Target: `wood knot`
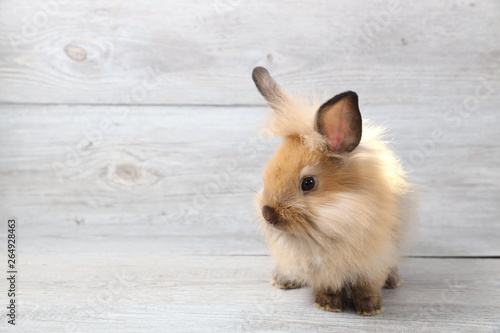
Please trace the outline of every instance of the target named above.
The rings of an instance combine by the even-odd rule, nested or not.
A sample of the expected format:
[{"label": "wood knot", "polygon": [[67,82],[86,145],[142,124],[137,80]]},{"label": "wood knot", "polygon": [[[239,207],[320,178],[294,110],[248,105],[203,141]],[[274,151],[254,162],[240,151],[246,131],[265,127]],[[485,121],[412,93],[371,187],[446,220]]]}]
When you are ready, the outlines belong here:
[{"label": "wood knot", "polygon": [[137,182],[141,177],[141,172],[140,168],[139,168],[134,165],[130,163],[123,163],[116,165],[115,171],[118,177],[122,178],[124,180],[131,182]]},{"label": "wood knot", "polygon": [[163,166],[155,162],[143,157],[138,159],[125,152],[114,152],[111,157],[107,157],[106,160],[107,165],[100,174],[103,179],[107,184],[116,189],[131,191],[137,194],[140,193],[154,193],[151,189],[156,184],[165,177],[166,171],[163,170]]},{"label": "wood knot", "polygon": [[65,47],[65,52],[69,58],[73,60],[78,62],[82,62],[86,60],[87,58],[87,52],[82,47],[70,44]]}]

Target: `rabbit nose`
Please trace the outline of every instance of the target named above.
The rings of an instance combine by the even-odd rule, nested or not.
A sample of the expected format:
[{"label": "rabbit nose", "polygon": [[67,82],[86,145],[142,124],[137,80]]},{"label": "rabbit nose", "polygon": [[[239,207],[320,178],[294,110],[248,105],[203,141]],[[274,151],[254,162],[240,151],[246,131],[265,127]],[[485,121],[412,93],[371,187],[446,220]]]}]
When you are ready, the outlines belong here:
[{"label": "rabbit nose", "polygon": [[262,214],[264,218],[268,223],[273,224],[276,222],[277,216],[275,209],[269,206],[265,205],[262,209]]}]

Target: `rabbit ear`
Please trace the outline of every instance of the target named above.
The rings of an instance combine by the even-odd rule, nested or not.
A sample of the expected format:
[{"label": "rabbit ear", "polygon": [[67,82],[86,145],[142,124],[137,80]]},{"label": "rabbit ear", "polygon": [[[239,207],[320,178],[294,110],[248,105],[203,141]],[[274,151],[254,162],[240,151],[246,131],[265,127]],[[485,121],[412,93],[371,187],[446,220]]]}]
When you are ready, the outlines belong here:
[{"label": "rabbit ear", "polygon": [[276,82],[265,68],[261,67],[255,67],[252,73],[252,78],[257,88],[262,95],[268,102],[272,107],[280,105],[287,101],[287,95]]},{"label": "rabbit ear", "polygon": [[356,148],[361,140],[362,130],[362,122],[358,104],[358,97],[356,92],[348,91],[335,96],[323,104],[316,113],[316,128],[318,132],[326,137],[332,151],[337,153],[350,152]]}]

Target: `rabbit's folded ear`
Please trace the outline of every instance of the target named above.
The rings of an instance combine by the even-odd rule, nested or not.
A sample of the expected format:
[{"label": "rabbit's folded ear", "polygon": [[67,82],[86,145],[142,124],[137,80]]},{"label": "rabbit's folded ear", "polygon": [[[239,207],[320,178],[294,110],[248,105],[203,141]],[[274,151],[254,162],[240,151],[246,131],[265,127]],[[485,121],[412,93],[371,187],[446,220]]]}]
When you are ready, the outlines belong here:
[{"label": "rabbit's folded ear", "polygon": [[281,105],[285,103],[288,99],[287,95],[276,82],[265,68],[261,67],[255,67],[252,73],[252,78],[257,88],[262,95],[268,102],[272,107]]},{"label": "rabbit's folded ear", "polygon": [[332,151],[336,153],[350,152],[356,148],[361,140],[362,132],[362,121],[358,103],[358,97],[356,92],[348,91],[335,96],[323,104],[316,113],[316,128],[318,132],[326,137]]}]

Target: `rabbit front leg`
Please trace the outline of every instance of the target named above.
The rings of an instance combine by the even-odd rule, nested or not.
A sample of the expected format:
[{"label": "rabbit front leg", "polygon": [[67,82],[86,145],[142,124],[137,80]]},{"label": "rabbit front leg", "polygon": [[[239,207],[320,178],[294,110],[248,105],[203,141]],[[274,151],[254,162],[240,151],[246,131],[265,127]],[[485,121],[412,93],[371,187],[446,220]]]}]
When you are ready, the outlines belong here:
[{"label": "rabbit front leg", "polygon": [[341,290],[334,291],[330,289],[324,290],[315,290],[315,306],[323,310],[333,312],[340,312],[344,309],[346,301],[347,295],[345,288],[339,289]]}]

